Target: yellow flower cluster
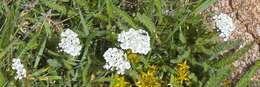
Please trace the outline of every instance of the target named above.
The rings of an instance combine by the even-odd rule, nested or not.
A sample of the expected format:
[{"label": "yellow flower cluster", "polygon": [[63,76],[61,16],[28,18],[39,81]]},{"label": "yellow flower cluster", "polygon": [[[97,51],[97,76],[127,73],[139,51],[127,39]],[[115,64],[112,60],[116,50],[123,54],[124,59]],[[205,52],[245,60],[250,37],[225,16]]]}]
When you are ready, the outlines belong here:
[{"label": "yellow flower cluster", "polygon": [[186,59],[183,63],[178,64],[177,71],[177,78],[176,79],[178,84],[182,85],[182,84],[186,82],[186,84],[189,84],[190,83],[189,72],[189,67],[190,69],[189,65],[187,65]]},{"label": "yellow flower cluster", "polygon": [[140,60],[137,54],[136,53],[132,53],[131,49],[130,51],[129,49],[127,52],[127,57],[129,61],[135,64],[140,62]]},{"label": "yellow flower cluster", "polygon": [[115,80],[113,86],[111,87],[131,87],[130,83],[126,81],[125,80],[124,76],[121,76],[117,75],[116,77],[115,75]]},{"label": "yellow flower cluster", "polygon": [[158,78],[157,80],[155,73],[156,75],[156,67],[155,66],[151,66],[151,68],[150,66],[148,70],[145,74],[145,72],[141,72],[141,78],[137,83],[136,85],[139,87],[161,87],[161,82]]}]

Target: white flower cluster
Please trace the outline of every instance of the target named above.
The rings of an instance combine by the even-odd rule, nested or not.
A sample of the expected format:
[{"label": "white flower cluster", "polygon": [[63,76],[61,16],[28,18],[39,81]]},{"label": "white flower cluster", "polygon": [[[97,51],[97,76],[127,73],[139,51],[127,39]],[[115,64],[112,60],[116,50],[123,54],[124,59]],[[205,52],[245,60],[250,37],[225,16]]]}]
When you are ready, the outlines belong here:
[{"label": "white flower cluster", "polygon": [[126,58],[126,54],[123,51],[123,50],[115,48],[110,48],[104,53],[103,57],[105,58],[106,62],[106,64],[104,66],[105,69],[110,70],[114,70],[114,69],[116,70],[118,74],[122,74],[123,75],[126,69],[130,69],[131,67],[130,63],[129,62]]},{"label": "white flower cluster", "polygon": [[78,34],[69,29],[66,29],[65,31],[60,34],[61,38],[61,42],[58,44],[61,49],[60,51],[63,51],[73,56],[77,56],[81,54],[80,53],[82,46],[80,45],[80,41],[78,37]]},{"label": "white flower cluster", "polygon": [[[121,48],[126,50],[129,49],[134,53],[146,54],[151,50],[150,45],[150,38],[147,32],[143,30],[139,29],[140,30],[135,30],[132,28],[130,28],[129,31],[125,32],[126,31],[121,32],[118,36],[118,39],[116,39],[120,42],[120,46]],[[115,48],[109,48],[103,55],[106,61],[106,63],[104,66],[105,69],[110,70],[116,70],[118,74],[124,74],[126,70],[131,68],[130,62],[127,59],[127,57],[123,50]]]},{"label": "white flower cluster", "polygon": [[226,14],[220,13],[222,14],[217,15],[216,14],[213,18],[216,24],[216,28],[217,27],[219,32],[221,32],[221,34],[219,36],[225,39],[223,40],[226,41],[233,30],[235,30],[235,25],[234,25],[231,17]]},{"label": "white flower cluster", "polygon": [[126,31],[121,32],[118,36],[118,40],[120,43],[120,47],[123,49],[132,49],[130,50],[134,53],[146,54],[151,50],[150,45],[150,38],[147,32],[141,29],[137,30],[135,30],[132,28],[130,28],[129,31],[125,32]]},{"label": "white flower cluster", "polygon": [[26,70],[24,69],[24,65],[22,64],[21,63],[20,59],[13,59],[12,62],[13,62],[12,67],[13,70],[16,70],[17,77],[16,75],[15,79],[19,79],[19,80],[26,77]]}]

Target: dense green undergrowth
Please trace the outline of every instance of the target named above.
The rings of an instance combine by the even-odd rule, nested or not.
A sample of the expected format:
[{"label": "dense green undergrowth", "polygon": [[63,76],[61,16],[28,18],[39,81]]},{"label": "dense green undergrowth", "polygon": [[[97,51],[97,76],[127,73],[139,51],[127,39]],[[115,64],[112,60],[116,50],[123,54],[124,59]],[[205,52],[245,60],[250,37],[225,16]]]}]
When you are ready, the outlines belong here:
[{"label": "dense green undergrowth", "polygon": [[[202,16],[201,12],[216,1],[214,0],[118,0],[37,0],[33,1],[29,0],[3,0],[0,4],[0,72],[0,85],[7,87],[50,87],[105,87],[109,86],[114,87],[119,87],[140,86],[140,83],[147,81],[158,83],[151,86],[152,87],[160,86],[163,87],[171,86],[176,87],[218,87],[220,86],[227,87],[231,86],[244,87],[249,83],[249,79],[253,74],[260,63],[256,62],[242,78],[240,81],[230,84],[228,78],[232,69],[230,64],[244,54],[251,46],[251,44],[246,45],[238,50],[233,50],[240,46],[243,41],[239,40],[227,41],[223,42],[216,31],[209,28],[205,20],[205,16],[211,16],[209,13]],[[105,61],[102,55],[108,48],[115,47],[119,47],[117,40],[117,36],[121,31],[126,31],[131,28],[145,30],[149,33],[151,40],[151,51],[146,55],[134,54],[134,60],[139,62],[131,62],[131,69],[127,70],[124,75],[119,75],[112,71],[108,71],[103,68]],[[78,34],[83,47],[79,56],[73,57],[63,52],[59,52],[58,45],[60,41],[60,34],[65,28],[69,28]],[[13,58],[19,58],[24,65],[27,72],[27,77],[21,80],[15,80],[15,72],[11,67]],[[150,83],[143,83],[143,87],[151,85]],[[127,53],[128,56],[132,53]]]}]

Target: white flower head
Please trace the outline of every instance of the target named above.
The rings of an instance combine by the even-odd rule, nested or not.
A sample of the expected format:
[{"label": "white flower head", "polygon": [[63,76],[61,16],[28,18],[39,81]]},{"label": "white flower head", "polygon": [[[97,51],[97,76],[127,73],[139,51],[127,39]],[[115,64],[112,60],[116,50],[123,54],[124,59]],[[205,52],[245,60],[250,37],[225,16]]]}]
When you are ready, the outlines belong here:
[{"label": "white flower head", "polygon": [[130,62],[127,59],[126,55],[123,51],[123,50],[115,48],[110,48],[103,54],[104,60],[105,58],[106,63],[103,67],[108,70],[116,70],[118,74],[122,74],[122,75],[126,72],[124,71],[131,68]]},{"label": "white flower head", "polygon": [[126,31],[121,32],[118,36],[118,40],[120,43],[120,47],[123,49],[132,49],[130,50],[134,53],[146,54],[145,55],[151,50],[150,45],[150,38],[148,34],[149,33],[141,29],[137,30],[136,30],[132,28],[130,28],[129,31],[125,32]]},{"label": "white flower head", "polygon": [[73,56],[77,56],[81,54],[80,53],[82,46],[80,45],[80,41],[78,37],[78,34],[69,29],[66,29],[65,31],[60,34],[61,38],[61,42],[58,44],[60,49],[60,51],[62,51],[69,54]]},{"label": "white flower head", "polygon": [[12,65],[12,69],[15,70],[16,70],[17,77],[16,75],[15,78],[15,79],[19,79],[19,80],[26,77],[26,69],[25,69],[23,64],[21,64],[20,59],[17,58],[16,60],[16,58],[12,60],[13,64]]},{"label": "white flower head", "polygon": [[219,36],[225,39],[223,40],[226,41],[232,32],[233,31],[235,30],[235,26],[233,22],[231,17],[226,14],[220,13],[222,14],[217,15],[216,14],[213,18],[215,22],[216,26],[217,27],[219,32],[220,32],[220,35]]}]

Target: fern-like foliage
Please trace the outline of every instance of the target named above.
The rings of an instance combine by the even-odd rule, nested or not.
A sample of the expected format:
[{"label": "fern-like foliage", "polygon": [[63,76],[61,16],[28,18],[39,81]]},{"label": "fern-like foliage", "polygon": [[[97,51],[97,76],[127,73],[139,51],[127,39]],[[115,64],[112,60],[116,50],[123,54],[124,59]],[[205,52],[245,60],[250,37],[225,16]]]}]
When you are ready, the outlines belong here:
[{"label": "fern-like foliage", "polygon": [[254,76],[258,68],[259,70],[260,67],[260,61],[259,60],[257,61],[256,62],[253,66],[250,67],[248,71],[244,74],[242,78],[239,78],[241,79],[237,82],[235,87],[247,87],[250,82],[250,80],[253,76],[253,74]]},{"label": "fern-like foliage", "polygon": [[213,66],[218,67],[224,67],[226,65],[230,64],[239,58],[244,54],[252,47],[252,43],[245,45],[244,47],[233,53],[229,55],[225,58],[224,58],[221,60],[215,63]]},{"label": "fern-like foliage", "polygon": [[240,45],[241,44],[241,40],[232,40],[228,41],[218,44],[217,45],[212,47],[211,50],[213,51],[213,55],[218,55],[223,53],[228,50]]},{"label": "fern-like foliage", "polygon": [[219,87],[223,80],[224,81],[230,74],[230,67],[228,66],[224,67],[222,67],[222,68],[217,70],[216,72],[212,72],[212,74],[210,76],[209,80],[207,82],[204,87]]}]

